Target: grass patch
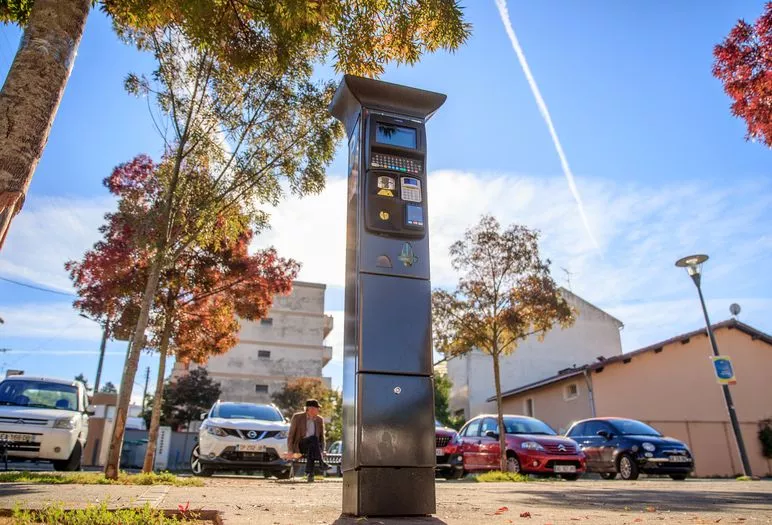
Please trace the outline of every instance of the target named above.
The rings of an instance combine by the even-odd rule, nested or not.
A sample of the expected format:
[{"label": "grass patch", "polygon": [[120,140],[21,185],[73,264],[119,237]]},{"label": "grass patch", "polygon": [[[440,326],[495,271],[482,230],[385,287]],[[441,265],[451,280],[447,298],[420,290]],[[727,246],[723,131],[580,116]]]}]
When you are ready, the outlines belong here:
[{"label": "grass patch", "polygon": [[184,523],[205,523],[192,511],[182,516],[167,516],[164,511],[153,508],[148,504],[140,508],[129,508],[113,510],[108,509],[107,504],[103,503],[98,506],[90,506],[83,509],[65,510],[59,505],[52,505],[40,510],[32,510],[22,509],[18,507],[13,510],[12,517],[14,525],[134,525],[162,525]]},{"label": "grass patch", "polygon": [[478,482],[527,482],[531,480],[527,476],[520,474],[497,471],[491,471],[474,476],[474,480]]},{"label": "grass patch", "polygon": [[203,486],[203,482],[196,478],[183,478],[167,472],[157,473],[128,474],[121,471],[117,480],[106,479],[103,473],[95,472],[36,472],[14,471],[12,472],[0,472],[0,483],[18,482],[25,483],[54,484],[90,484],[121,485],[158,485],[191,486],[199,487]]}]

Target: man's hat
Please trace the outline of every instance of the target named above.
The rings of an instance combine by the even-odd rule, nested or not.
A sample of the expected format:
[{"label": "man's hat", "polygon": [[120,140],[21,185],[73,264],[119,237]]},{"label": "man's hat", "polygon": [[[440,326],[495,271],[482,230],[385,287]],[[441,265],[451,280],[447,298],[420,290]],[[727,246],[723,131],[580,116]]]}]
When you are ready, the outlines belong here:
[{"label": "man's hat", "polygon": [[310,407],[321,408],[319,402],[315,399],[310,399],[306,401],[305,406],[306,408]]}]

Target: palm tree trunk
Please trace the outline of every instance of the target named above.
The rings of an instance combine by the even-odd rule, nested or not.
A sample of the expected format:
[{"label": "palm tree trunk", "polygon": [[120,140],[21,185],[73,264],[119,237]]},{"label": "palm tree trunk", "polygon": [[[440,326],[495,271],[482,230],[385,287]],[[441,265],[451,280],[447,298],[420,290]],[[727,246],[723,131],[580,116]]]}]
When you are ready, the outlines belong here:
[{"label": "palm tree trunk", "polygon": [[91,5],[91,0],[35,0],[19,49],[0,93],[0,250],[6,238],[12,218],[21,210],[32,177],[45,146],[66,85],[69,78]]},{"label": "palm tree trunk", "polygon": [[149,430],[147,447],[143,465],[143,473],[149,473],[153,471],[158,435],[163,397],[164,381],[166,360],[172,328],[172,317],[169,313],[166,318],[159,350],[159,366],[151,419]]},{"label": "palm tree trunk", "polygon": [[496,347],[492,353],[494,372],[494,376],[496,399],[498,428],[500,452],[500,469],[503,473],[507,471],[506,442],[506,432],[504,424],[500,377],[500,357]]}]

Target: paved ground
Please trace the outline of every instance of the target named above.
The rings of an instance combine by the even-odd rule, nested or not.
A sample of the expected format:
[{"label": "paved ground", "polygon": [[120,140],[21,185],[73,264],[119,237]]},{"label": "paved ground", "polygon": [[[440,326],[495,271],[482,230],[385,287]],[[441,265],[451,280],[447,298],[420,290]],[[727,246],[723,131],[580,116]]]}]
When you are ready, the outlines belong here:
[{"label": "paved ground", "polygon": [[60,502],[73,507],[101,502],[108,498],[112,506],[124,506],[149,503],[158,507],[172,509],[189,504],[190,509],[216,509],[222,511],[226,524],[293,525],[315,524],[358,525],[370,523],[375,525],[406,524],[448,525],[525,523],[534,525],[587,523],[600,524],[653,524],[772,523],[772,482],[700,481],[673,482],[668,480],[621,481],[537,482],[522,484],[481,484],[469,482],[437,482],[438,513],[432,518],[401,520],[374,518],[359,520],[340,517],[342,483],[337,479],[329,479],[309,485],[299,480],[282,482],[243,477],[218,477],[207,480],[204,488],[50,485],[0,484],[0,508],[11,508],[17,503],[30,507],[38,507],[50,502]]}]

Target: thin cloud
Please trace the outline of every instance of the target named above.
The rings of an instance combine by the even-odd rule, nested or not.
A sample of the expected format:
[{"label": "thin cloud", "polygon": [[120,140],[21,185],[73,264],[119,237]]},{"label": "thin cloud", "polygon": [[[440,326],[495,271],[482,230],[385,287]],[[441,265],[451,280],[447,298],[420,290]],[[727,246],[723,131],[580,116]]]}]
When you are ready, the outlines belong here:
[{"label": "thin cloud", "polygon": [[506,0],[495,0],[501,19],[535,99],[540,112],[547,126],[553,142],[569,187],[574,198],[583,223],[587,233],[592,241],[594,246],[599,249],[599,245],[590,226],[579,191],[576,185],[574,177],[552,121],[549,111],[531,71],[521,46],[517,38],[509,16]]}]

